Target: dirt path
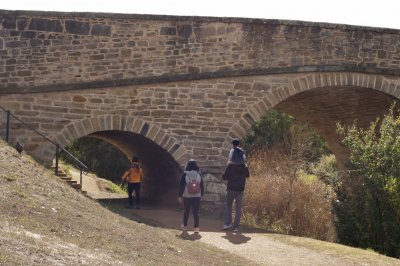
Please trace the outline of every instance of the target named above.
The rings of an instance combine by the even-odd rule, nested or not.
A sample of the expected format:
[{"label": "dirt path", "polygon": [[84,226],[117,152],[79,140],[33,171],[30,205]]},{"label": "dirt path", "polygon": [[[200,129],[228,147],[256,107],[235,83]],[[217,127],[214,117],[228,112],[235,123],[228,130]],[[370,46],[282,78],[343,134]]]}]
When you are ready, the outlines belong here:
[{"label": "dirt path", "polygon": [[[97,200],[107,208],[124,216],[134,220],[155,226],[176,230],[176,237],[189,241],[199,241],[222,249],[250,260],[259,265],[378,265],[400,265],[400,260],[390,259],[372,252],[342,246],[330,243],[302,238],[296,238],[297,242],[293,244],[289,241],[284,241],[285,236],[257,231],[247,228],[242,228],[239,233],[226,232],[221,230],[222,221],[209,217],[202,213],[200,220],[200,234],[195,234],[191,231],[183,234],[179,229],[183,213],[179,205],[173,206],[162,206],[144,201],[140,210],[124,208],[127,200],[125,195],[117,195],[113,193],[101,191],[101,187],[94,176],[85,177],[84,186],[87,191],[89,196]],[[303,241],[312,241],[313,245],[298,245]],[[192,217],[189,218],[189,229],[192,224]],[[328,244],[330,248],[317,248]]]}]

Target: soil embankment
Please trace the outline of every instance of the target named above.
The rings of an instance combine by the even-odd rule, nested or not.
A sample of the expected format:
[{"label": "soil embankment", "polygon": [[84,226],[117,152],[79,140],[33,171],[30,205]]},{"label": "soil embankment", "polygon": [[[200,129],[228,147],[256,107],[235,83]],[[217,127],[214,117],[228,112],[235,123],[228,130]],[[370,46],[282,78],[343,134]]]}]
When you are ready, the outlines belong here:
[{"label": "soil embankment", "polygon": [[144,201],[143,208],[139,210],[125,208],[126,200],[125,196],[104,191],[104,181],[92,176],[86,178],[83,185],[92,199],[76,191],[49,171],[36,163],[28,156],[21,156],[12,148],[0,141],[0,265],[400,265],[400,260],[386,257],[373,252],[315,240],[260,232],[244,228],[237,234],[220,231],[221,221],[208,217],[203,213],[201,217],[201,231],[198,235],[191,232],[183,234],[179,229],[182,213],[178,206],[160,206]]}]

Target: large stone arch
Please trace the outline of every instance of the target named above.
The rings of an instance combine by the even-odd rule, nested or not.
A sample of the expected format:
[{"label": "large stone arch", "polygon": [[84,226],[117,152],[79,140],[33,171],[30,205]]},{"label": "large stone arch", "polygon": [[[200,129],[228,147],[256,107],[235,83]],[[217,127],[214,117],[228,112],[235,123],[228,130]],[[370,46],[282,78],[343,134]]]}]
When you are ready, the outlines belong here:
[{"label": "large stone arch", "polygon": [[[97,138],[110,143],[119,149],[130,159],[133,154],[141,156],[142,166],[145,172],[145,176],[142,185],[142,191],[144,196],[152,200],[165,202],[169,203],[176,202],[177,186],[179,177],[182,173],[182,169],[185,164],[187,159],[185,147],[181,146],[175,138],[167,134],[163,129],[156,125],[146,122],[139,118],[125,116],[107,115],[103,115],[95,117],[71,122],[64,127],[53,139],[61,147],[67,146],[75,140],[85,136]],[[54,156],[54,144],[47,143],[42,146],[42,154],[52,155],[51,160]]]},{"label": "large stone arch", "polygon": [[[81,137],[90,135],[96,132],[103,131],[124,131],[139,134],[150,140],[168,152],[180,165],[184,165],[187,159],[185,147],[179,144],[175,137],[169,135],[161,128],[157,125],[151,124],[139,118],[125,116],[107,115],[103,115],[95,117],[76,121],[73,121],[68,124],[56,135],[51,138],[62,147],[67,146],[75,140]],[[48,158],[50,156],[54,156],[53,145],[48,143],[43,146],[40,152]],[[126,154],[128,157],[132,154]]]},{"label": "large stone arch", "polygon": [[[365,121],[361,121],[360,125],[365,126],[371,121],[385,112],[392,101],[400,98],[400,80],[391,76],[386,76],[358,73],[312,73],[295,79],[286,85],[268,90],[262,98],[258,102],[251,105],[238,121],[231,129],[231,138],[245,136],[255,122],[270,109],[275,108],[279,110],[288,112],[293,115],[294,111],[289,108],[285,107],[283,103],[303,93],[319,90],[324,93],[328,93],[336,90],[343,93],[347,90],[357,90],[361,93],[365,94],[366,100],[369,94],[368,91],[374,91],[373,95],[377,97],[381,97],[383,100],[377,108],[375,117],[368,117]],[[341,146],[338,138],[329,137],[322,135],[325,139],[328,139],[328,143],[337,158],[340,167],[344,168],[344,162],[348,155],[348,150]],[[343,94],[344,101],[349,100]],[[345,123],[353,123],[349,119]],[[335,133],[330,132],[330,134],[335,135]],[[339,123],[343,120],[337,120]],[[334,123],[337,121],[329,121]]]}]

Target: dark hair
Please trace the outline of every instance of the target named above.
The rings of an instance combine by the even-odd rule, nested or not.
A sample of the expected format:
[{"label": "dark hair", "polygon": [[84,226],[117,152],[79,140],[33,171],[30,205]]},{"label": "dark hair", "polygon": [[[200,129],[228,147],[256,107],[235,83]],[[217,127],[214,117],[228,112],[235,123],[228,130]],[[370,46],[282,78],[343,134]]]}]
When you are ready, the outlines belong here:
[{"label": "dark hair", "polygon": [[194,170],[199,171],[199,168],[195,160],[191,159],[190,159],[187,164],[185,170],[188,171]]},{"label": "dark hair", "polygon": [[235,147],[240,145],[240,140],[236,138],[232,140],[233,147],[234,145]]},{"label": "dark hair", "polygon": [[133,156],[132,159],[132,163],[136,163],[140,162],[140,161],[139,157],[135,156]]}]

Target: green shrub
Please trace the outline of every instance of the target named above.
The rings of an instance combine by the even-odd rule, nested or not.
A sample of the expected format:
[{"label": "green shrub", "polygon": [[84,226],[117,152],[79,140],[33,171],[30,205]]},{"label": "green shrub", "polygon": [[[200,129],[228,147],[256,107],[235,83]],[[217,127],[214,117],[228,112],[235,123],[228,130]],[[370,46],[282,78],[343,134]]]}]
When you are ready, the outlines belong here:
[{"label": "green shrub", "polygon": [[390,256],[400,257],[400,139],[400,117],[395,115],[399,110],[394,111],[393,105],[388,114],[372,123],[369,128],[365,129],[358,128],[354,125],[350,127],[344,127],[338,124],[338,131],[343,137],[343,144],[348,147],[351,153],[348,166],[352,174],[336,185],[337,200],[333,206],[338,219],[336,225],[340,242],[360,247],[368,247]]}]

